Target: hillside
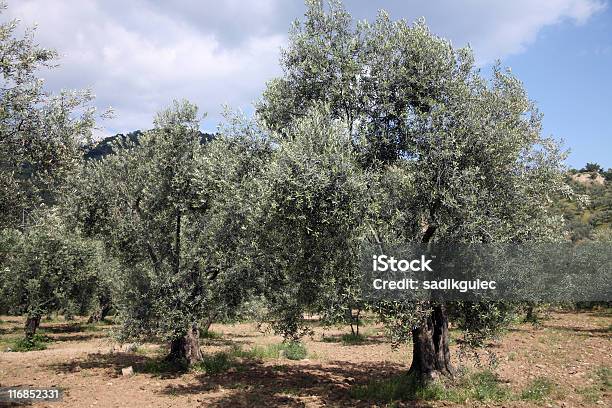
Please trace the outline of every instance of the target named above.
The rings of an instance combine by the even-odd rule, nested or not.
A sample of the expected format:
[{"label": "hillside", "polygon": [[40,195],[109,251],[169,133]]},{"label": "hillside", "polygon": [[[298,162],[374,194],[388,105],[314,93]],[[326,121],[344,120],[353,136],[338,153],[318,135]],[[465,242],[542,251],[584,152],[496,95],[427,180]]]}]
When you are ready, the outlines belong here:
[{"label": "hillside", "polygon": [[583,207],[575,200],[569,200],[565,198],[558,198],[557,207],[567,222],[567,227],[573,241],[578,241],[586,239],[597,239],[604,235],[608,235],[612,228],[612,189],[611,170],[603,171],[600,166],[598,170],[585,171],[589,167],[589,163],[584,169],[571,171],[567,181],[575,193],[588,197],[588,203]]},{"label": "hillside", "polygon": [[[138,144],[140,138],[144,133],[141,129],[124,134],[120,133],[112,136],[107,137],[101,140],[94,142],[85,148],[85,158],[89,160],[92,159],[96,160],[113,153],[117,146],[122,146],[128,143],[133,143]],[[214,135],[208,133],[200,132],[200,139],[202,144],[206,143],[214,138]]]}]

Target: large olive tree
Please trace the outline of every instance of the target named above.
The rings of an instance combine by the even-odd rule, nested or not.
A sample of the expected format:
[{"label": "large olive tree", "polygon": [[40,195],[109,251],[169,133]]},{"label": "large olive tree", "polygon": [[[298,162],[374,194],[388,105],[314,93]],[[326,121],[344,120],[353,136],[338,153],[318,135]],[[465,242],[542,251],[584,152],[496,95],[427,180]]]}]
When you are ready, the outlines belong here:
[{"label": "large olive tree", "polygon": [[[475,66],[470,48],[456,49],[447,41],[432,34],[422,20],[410,25],[403,20],[393,21],[382,11],[374,23],[360,22],[355,25],[339,1],[330,1],[327,9],[321,0],[308,1],[305,21],[293,24],[289,44],[280,58],[285,74],[269,83],[257,110],[264,123],[282,138],[292,139],[295,120],[306,115],[313,105],[328,104],[331,117],[344,122],[349,130],[352,147],[362,167],[369,170],[377,182],[370,185],[375,192],[370,214],[361,221],[368,225],[372,242],[434,243],[439,242],[488,243],[559,239],[562,222],[549,211],[551,195],[563,188],[561,165],[563,156],[554,140],[541,137],[541,116],[528,98],[521,82],[510,73],[495,66],[490,79],[484,78]],[[507,304],[491,303],[486,304],[425,302],[398,304],[391,303],[375,306],[398,339],[412,337],[414,351],[411,371],[423,379],[452,374],[448,332],[449,316],[472,333],[489,334],[507,320],[502,317],[509,308]]]}]

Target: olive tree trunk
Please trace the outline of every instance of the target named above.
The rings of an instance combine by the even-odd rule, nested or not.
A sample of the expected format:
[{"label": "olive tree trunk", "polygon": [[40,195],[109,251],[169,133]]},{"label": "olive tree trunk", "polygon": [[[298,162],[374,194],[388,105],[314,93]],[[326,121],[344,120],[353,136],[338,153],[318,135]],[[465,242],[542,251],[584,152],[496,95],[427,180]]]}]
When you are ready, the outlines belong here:
[{"label": "olive tree trunk", "polygon": [[443,305],[437,305],[432,310],[423,320],[419,326],[412,329],[413,349],[413,358],[409,373],[422,382],[426,382],[441,376],[452,376],[454,371],[450,360],[448,319],[446,310]]},{"label": "olive tree trunk", "polygon": [[168,357],[171,360],[177,362],[185,363],[190,366],[202,360],[202,354],[200,349],[199,336],[199,331],[197,327],[193,326],[182,336],[171,341],[170,348],[170,353]]},{"label": "olive tree trunk", "polygon": [[27,318],[24,326],[25,336],[27,339],[32,339],[36,333],[37,330],[40,324],[41,316],[28,316]]},{"label": "olive tree trunk", "polygon": [[102,321],[104,321],[111,309],[111,307],[110,303],[102,303],[99,308],[95,310],[95,312],[91,314],[88,320],[88,323],[94,323]]}]

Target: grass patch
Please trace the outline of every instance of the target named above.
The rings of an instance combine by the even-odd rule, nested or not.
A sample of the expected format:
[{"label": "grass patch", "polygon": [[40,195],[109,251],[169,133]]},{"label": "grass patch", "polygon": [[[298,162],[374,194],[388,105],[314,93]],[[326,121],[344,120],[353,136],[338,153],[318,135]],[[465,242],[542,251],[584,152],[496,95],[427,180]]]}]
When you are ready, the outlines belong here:
[{"label": "grass patch", "polygon": [[255,346],[248,350],[243,350],[240,348],[236,348],[232,351],[232,355],[236,357],[255,359],[276,359],[284,357],[291,360],[300,360],[305,358],[308,354],[304,345],[300,342],[282,342],[284,343],[273,344],[265,346]]},{"label": "grass patch", "polygon": [[80,325],[79,324],[80,330],[80,331],[85,332],[98,332],[105,331],[108,329],[109,323],[97,322],[95,323],[84,323]]},{"label": "grass patch", "polygon": [[423,384],[418,381],[412,376],[403,375],[384,380],[374,381],[362,386],[354,387],[351,391],[351,397],[362,400],[370,400],[388,403],[411,400],[445,400],[457,403],[466,403],[467,401],[494,402],[506,401],[512,398],[512,394],[507,386],[503,385],[495,374],[489,371],[483,371],[470,374],[465,374],[457,379],[454,383],[441,380]]},{"label": "grass patch", "polygon": [[222,334],[211,330],[206,330],[208,331],[201,331],[200,334],[200,338],[203,339],[217,340],[222,338]]},{"label": "grass patch", "polygon": [[367,339],[367,337],[361,334],[360,334],[349,333],[342,335],[341,339],[343,344],[346,345],[359,345],[364,343]]},{"label": "grass patch", "polygon": [[224,352],[220,352],[210,355],[204,355],[203,360],[194,365],[192,368],[195,371],[205,372],[206,374],[213,375],[218,374],[224,372],[228,370],[235,365],[235,360],[233,356],[228,353]]},{"label": "grass patch", "polygon": [[555,387],[555,384],[549,380],[543,377],[538,377],[531,382],[521,393],[520,398],[527,401],[541,401],[548,397],[551,394]]},{"label": "grass patch", "polygon": [[584,402],[590,403],[592,404],[597,402],[601,398],[602,394],[597,386],[587,386],[589,387],[579,388],[575,391],[580,395],[581,395]]},{"label": "grass patch", "polygon": [[584,401],[590,403],[595,403],[603,398],[604,393],[612,391],[612,369],[606,366],[602,366],[593,371],[590,377],[594,380],[595,384],[587,387],[577,389],[577,393],[581,395]]},{"label": "grass patch", "polygon": [[280,389],[277,393],[283,395],[295,396],[296,397],[301,395],[301,391],[299,388],[295,388],[287,387],[289,388],[284,388]]},{"label": "grass patch", "polygon": [[159,348],[142,345],[133,345],[133,346],[129,348],[129,352],[142,356],[149,357],[153,357],[157,356],[158,358],[161,354]]},{"label": "grass patch", "polygon": [[219,352],[212,354],[204,354],[202,360],[190,367],[184,362],[169,360],[163,357],[147,360],[140,371],[155,375],[173,374],[186,372],[190,369],[197,372],[202,372],[211,375],[213,375],[225,372],[237,364],[235,352]]},{"label": "grass patch", "polygon": [[604,389],[608,391],[612,389],[612,368],[605,366],[603,366],[595,370],[595,377],[598,382]]},{"label": "grass patch", "polygon": [[44,350],[47,348],[47,344],[51,342],[51,338],[45,335],[40,334],[36,334],[31,338],[20,338],[13,341],[11,346],[7,347],[11,350],[9,351],[18,352],[25,352],[39,350]]}]

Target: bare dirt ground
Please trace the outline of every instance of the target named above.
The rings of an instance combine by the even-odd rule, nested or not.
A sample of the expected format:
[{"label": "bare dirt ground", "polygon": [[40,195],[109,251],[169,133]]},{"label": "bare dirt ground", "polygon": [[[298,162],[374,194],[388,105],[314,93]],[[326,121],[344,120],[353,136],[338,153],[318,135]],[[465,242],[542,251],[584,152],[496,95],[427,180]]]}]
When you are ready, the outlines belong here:
[{"label": "bare dirt ground", "polygon": [[[358,345],[345,345],[337,339],[348,329],[326,330],[317,326],[313,336],[304,340],[309,354],[305,360],[295,361],[284,358],[238,358],[236,364],[224,372],[212,375],[202,372],[174,373],[152,373],[146,369],[162,352],[156,344],[145,344],[136,348],[114,343],[109,336],[110,325],[89,326],[74,322],[59,321],[42,323],[43,332],[53,339],[46,350],[26,352],[5,352],[9,340],[22,335],[23,318],[0,317],[0,386],[60,387],[66,392],[61,402],[36,403],[35,406],[64,407],[317,407],[386,406],[380,402],[351,399],[350,389],[374,380],[389,378],[408,369],[411,353],[408,345],[394,350],[379,326],[363,327],[368,341]],[[400,403],[394,406],[504,406],[581,407],[585,406],[612,407],[612,395],[609,388],[592,395],[590,391],[597,381],[596,372],[612,368],[612,314],[608,311],[578,313],[554,312],[538,326],[527,324],[516,324],[499,340],[490,346],[498,358],[497,372],[501,380],[517,393],[535,379],[545,376],[554,383],[554,391],[545,399],[536,402],[516,400],[500,403],[481,403],[470,401],[460,404],[441,401]],[[281,342],[281,338],[260,332],[255,324],[243,323],[232,325],[213,325],[212,330],[222,335],[215,339],[203,340],[203,352],[212,353],[241,345],[243,349]],[[136,375],[123,377],[120,369],[133,366]],[[460,361],[454,356],[456,365],[475,366],[472,361]],[[457,354],[457,346],[453,346],[453,353]]]}]

